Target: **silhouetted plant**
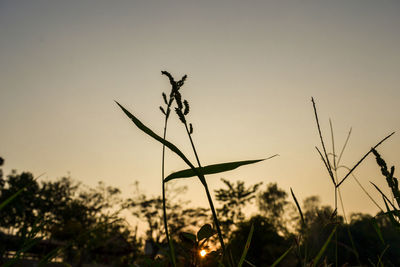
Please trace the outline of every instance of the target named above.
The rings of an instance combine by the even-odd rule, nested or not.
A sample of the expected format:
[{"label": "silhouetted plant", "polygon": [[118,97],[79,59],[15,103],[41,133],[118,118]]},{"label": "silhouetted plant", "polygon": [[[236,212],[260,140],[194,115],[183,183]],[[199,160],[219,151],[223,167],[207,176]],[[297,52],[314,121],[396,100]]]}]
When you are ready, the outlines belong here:
[{"label": "silhouetted plant", "polygon": [[188,101],[183,99],[179,89],[183,84],[186,78],[186,75],[180,82],[175,82],[174,78],[168,72],[164,71],[161,73],[169,77],[172,88],[169,101],[166,97],[165,92],[163,96],[164,101],[167,105],[167,109],[161,108],[161,110],[165,115],[167,119],[170,113],[169,109],[172,96],[176,104],[175,111],[179,119],[183,124],[190,141],[196,160],[198,167],[195,167],[193,163],[173,144],[158,135],[146,126],[126,109],[117,102],[118,105],[123,111],[133,122],[138,128],[153,138],[161,143],[179,156],[190,168],[190,169],[185,170],[173,173],[163,180],[165,182],[173,179],[182,178],[186,178],[194,176],[197,176],[204,187],[209,204],[213,217],[214,224],[220,243],[223,255],[225,255],[225,246],[221,230],[220,225],[208,187],[205,177],[208,174],[220,173],[226,171],[231,170],[243,165],[255,163],[265,159],[257,160],[253,160],[216,164],[202,167],[192,136],[193,132],[193,125],[187,121],[186,117],[190,110]]},{"label": "silhouetted plant", "polygon": [[[385,161],[377,151],[373,148],[371,149],[374,154],[376,158],[377,163],[381,169],[381,173],[385,178],[389,188],[390,188],[393,197],[396,202],[390,200],[376,185],[372,183],[375,187],[381,194],[387,210],[386,214],[390,219],[393,225],[400,231],[400,194],[398,180],[394,175],[395,168],[396,167],[392,166],[389,172],[387,165]],[[397,208],[396,204],[397,202]]]}]

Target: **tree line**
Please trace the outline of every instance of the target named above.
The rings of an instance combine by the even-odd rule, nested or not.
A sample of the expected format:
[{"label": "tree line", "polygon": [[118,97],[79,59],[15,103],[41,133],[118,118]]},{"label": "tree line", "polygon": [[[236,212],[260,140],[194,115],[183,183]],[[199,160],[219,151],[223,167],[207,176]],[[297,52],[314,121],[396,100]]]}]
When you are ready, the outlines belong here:
[{"label": "tree line", "polygon": [[[162,219],[162,196],[149,196],[141,193],[138,182],[131,198],[123,198],[119,189],[100,182],[95,188],[88,187],[67,177],[49,181],[38,180],[29,172],[20,173],[13,171],[5,177],[0,168],[0,204],[22,189],[22,193],[1,209],[0,224],[0,246],[1,264],[5,264],[17,254],[21,258],[28,258],[39,261],[47,256],[78,267],[88,263],[98,263],[116,266],[128,266],[134,263],[144,266],[154,266],[155,262],[162,265],[168,247],[166,243]],[[374,216],[359,213],[353,214],[348,218],[339,215],[335,220],[336,211],[330,206],[321,204],[318,196],[310,196],[302,202],[302,219],[287,192],[274,183],[246,185],[244,181],[233,182],[222,178],[223,187],[214,191],[214,197],[218,204],[217,212],[219,217],[228,249],[233,257],[240,255],[251,228],[254,230],[246,261],[256,266],[270,265],[290,248],[292,248],[282,261],[282,266],[301,266],[306,254],[311,259],[318,253],[335,226],[337,238],[328,245],[323,260],[327,262],[335,262],[335,256],[339,265],[369,265],[381,262],[389,266],[400,266],[400,234],[387,217],[382,212]],[[195,264],[197,258],[203,262],[203,266],[214,265],[212,253],[219,246],[215,235],[201,246],[208,249],[209,254],[201,259],[197,250],[200,243],[194,234],[203,226],[212,223],[208,209],[196,206],[180,198],[187,189],[176,185],[167,189],[167,213],[170,231],[175,244],[176,252],[187,263]],[[144,225],[145,231],[139,232],[135,223],[126,221],[122,211],[128,211]],[[5,162],[0,158],[1,165]],[[249,209],[254,212],[244,212]]]}]

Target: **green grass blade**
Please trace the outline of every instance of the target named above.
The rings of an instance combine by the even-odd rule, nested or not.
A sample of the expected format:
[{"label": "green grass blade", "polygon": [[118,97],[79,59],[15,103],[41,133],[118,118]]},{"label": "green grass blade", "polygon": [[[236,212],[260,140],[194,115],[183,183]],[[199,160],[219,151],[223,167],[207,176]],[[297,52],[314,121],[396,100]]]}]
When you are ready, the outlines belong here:
[{"label": "green grass blade", "polygon": [[[19,190],[15,193],[9,197],[4,201],[1,203],[0,204],[0,211],[7,205],[12,201],[19,195],[21,194],[26,187],[25,185],[24,187]],[[43,173],[41,174],[35,178],[33,179],[36,180],[41,177],[41,176],[45,174]]]},{"label": "green grass blade", "polygon": [[57,255],[65,248],[63,247],[59,247],[54,249],[47,254],[41,259],[40,260],[38,264],[39,267],[44,266],[46,266],[53,258],[57,257]]},{"label": "green grass blade", "polygon": [[[233,162],[216,164],[205,166],[200,168],[196,168],[197,172],[201,172],[204,175],[214,174],[229,171],[237,168],[244,165],[253,164],[267,159],[260,159],[258,160],[250,160]],[[164,179],[164,183],[174,179],[183,178],[187,178],[192,177],[197,175],[196,172],[192,169],[185,169],[171,174]],[[275,156],[277,155],[270,157],[271,158]]]},{"label": "green grass blade", "polygon": [[9,197],[4,201],[0,204],[0,211],[7,205],[12,201],[19,195],[22,193],[25,188],[24,186],[23,188],[22,188],[15,193]]},{"label": "green grass blade", "polygon": [[245,246],[245,247],[241,256],[240,260],[238,264],[238,267],[240,267],[242,266],[247,254],[248,250],[250,246],[250,245],[254,230],[254,224],[252,224],[251,227],[250,232],[249,232]]},{"label": "green grass blade", "polygon": [[174,247],[173,242],[170,238],[168,242],[169,242],[170,253],[167,254],[171,257],[171,259],[173,266],[176,266],[175,248]]},{"label": "green grass blade", "polygon": [[324,253],[328,246],[330,242],[336,231],[337,227],[337,225],[336,225],[322,247],[315,258],[314,259],[312,265],[313,267],[316,266],[316,265]]},{"label": "green grass blade", "polygon": [[35,239],[28,240],[20,250],[16,252],[14,258],[4,264],[3,267],[5,267],[14,266],[16,262],[20,259],[21,255],[22,254],[26,252],[39,242],[43,238],[33,238]]},{"label": "green grass blade", "polygon": [[290,189],[291,193],[296,205],[298,210],[300,214],[301,220],[304,227],[305,225],[305,221],[301,208],[293,191],[291,187]]},{"label": "green grass blade", "polygon": [[248,264],[248,265],[252,267],[257,267],[255,265],[250,262],[246,260],[243,261]]},{"label": "green grass blade", "polygon": [[272,267],[274,267],[278,265],[286,256],[291,250],[292,249],[292,245],[286,252],[285,250],[285,253],[280,256],[271,266]]},{"label": "green grass blade", "polygon": [[400,223],[396,220],[393,214],[394,214],[394,212],[390,210],[390,209],[385,198],[383,198],[387,211],[388,212],[384,213],[384,214],[388,215],[390,220],[393,225],[393,226],[400,227]]},{"label": "green grass blade", "polygon": [[382,234],[378,225],[375,218],[374,217],[371,221],[372,225],[373,225],[374,229],[378,235],[379,238],[383,245],[385,245],[385,242],[383,238]]}]

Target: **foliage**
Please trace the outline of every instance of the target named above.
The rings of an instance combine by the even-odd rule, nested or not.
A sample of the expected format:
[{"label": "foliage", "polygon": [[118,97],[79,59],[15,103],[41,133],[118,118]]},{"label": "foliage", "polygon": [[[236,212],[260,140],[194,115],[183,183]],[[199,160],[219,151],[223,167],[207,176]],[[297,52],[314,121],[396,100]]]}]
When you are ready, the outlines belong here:
[{"label": "foliage", "polygon": [[288,195],[284,190],[278,187],[276,183],[269,183],[266,187],[265,191],[260,192],[257,197],[257,201],[258,207],[260,211],[276,229],[280,231],[285,234],[289,234],[286,228],[286,223],[284,214],[288,207],[289,202],[286,199]]},{"label": "foliage", "polygon": [[238,223],[242,222],[245,218],[245,215],[242,210],[246,205],[250,204],[252,200],[256,197],[256,193],[259,187],[263,183],[258,183],[246,188],[244,181],[237,181],[236,184],[233,183],[228,180],[222,178],[221,180],[227,188],[215,190],[215,195],[216,199],[222,206],[221,208],[217,209],[218,213],[222,219],[221,218],[221,223],[225,232],[230,233],[232,227]]},{"label": "foliage", "polygon": [[[161,197],[149,197],[139,191],[138,184],[137,182],[135,196],[124,201],[124,207],[131,211],[133,215],[147,224],[146,239],[154,243],[156,249],[153,256],[157,254],[157,248],[161,246],[167,240],[164,240],[165,233],[162,224],[162,201]],[[206,209],[200,207],[196,208],[188,207],[189,202],[185,202],[180,199],[176,200],[175,199],[179,194],[183,194],[187,189],[184,187],[170,187],[167,196],[170,200],[166,202],[166,206],[170,211],[167,216],[168,221],[170,222],[169,226],[171,233],[178,233],[181,231],[186,231],[195,229],[205,222],[208,217],[206,213]]]},{"label": "foliage", "polygon": [[[256,266],[261,266],[270,265],[286,251],[290,246],[291,241],[278,234],[277,230],[273,225],[269,223],[268,219],[262,216],[258,215],[246,221],[239,223],[236,230],[232,233],[232,236],[228,244],[228,248],[234,256],[240,256],[248,235],[253,224],[254,227],[254,231],[249,250],[248,249],[246,260],[255,265]],[[283,266],[289,266],[284,264],[284,263],[288,264],[293,260],[288,257],[283,261]]]},{"label": "foliage", "polygon": [[31,173],[26,172],[19,174],[15,170],[5,179],[1,178],[0,203],[4,202],[16,192],[23,189],[22,196],[15,197],[10,204],[4,206],[0,220],[0,227],[8,230],[9,234],[1,233],[1,241],[0,252],[2,256],[9,251],[22,251],[17,257],[21,257],[30,252],[42,257],[49,253],[55,256],[61,257],[67,262],[80,264],[84,262],[122,262],[137,257],[139,245],[137,241],[125,224],[118,216],[118,211],[110,214],[110,209],[115,207],[118,202],[119,189],[105,186],[102,182],[95,188],[81,189],[81,184],[73,182],[70,178],[62,178],[53,182],[47,181],[39,184],[33,177]]}]

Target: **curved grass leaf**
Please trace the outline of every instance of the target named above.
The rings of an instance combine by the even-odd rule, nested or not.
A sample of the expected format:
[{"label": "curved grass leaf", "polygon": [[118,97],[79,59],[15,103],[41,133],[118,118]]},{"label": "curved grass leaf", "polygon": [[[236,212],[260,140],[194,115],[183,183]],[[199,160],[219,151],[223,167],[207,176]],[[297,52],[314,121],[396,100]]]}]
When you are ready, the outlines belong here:
[{"label": "curved grass leaf", "polygon": [[0,204],[0,211],[7,205],[12,201],[20,194],[21,194],[26,187],[24,187],[22,188],[15,193],[9,197],[4,201],[1,203]]},{"label": "curved grass leaf", "polygon": [[398,228],[400,227],[400,223],[395,219],[394,214],[396,215],[396,213],[395,213],[391,210],[390,209],[385,198],[383,198],[387,211],[385,214],[388,215],[390,220],[392,224]]},{"label": "curved grass leaf", "polygon": [[[1,203],[0,204],[0,211],[11,202],[18,196],[26,189],[26,186],[24,186],[24,187],[20,189],[16,192]],[[41,174],[35,178],[33,179],[36,180],[41,177],[41,176],[45,174],[43,173]]]},{"label": "curved grass leaf", "polygon": [[371,152],[372,154],[373,149],[375,149],[379,146],[385,141],[392,136],[395,132],[393,132],[384,138],[379,142],[364,155],[353,167],[336,186],[338,188],[346,179],[364,160]]},{"label": "curved grass leaf", "polygon": [[291,251],[292,247],[293,246],[289,247],[289,249],[276,260],[271,266],[272,267],[274,267],[278,265],[286,256],[290,251]]},{"label": "curved grass leaf", "polygon": [[322,256],[323,255],[336,231],[337,227],[337,225],[336,225],[322,247],[315,258],[314,258],[312,266],[315,267],[319,260]]},{"label": "curved grass leaf", "polygon": [[371,222],[374,228],[374,229],[378,235],[379,238],[383,245],[385,245],[385,242],[383,238],[382,234],[375,218],[372,218]]},{"label": "curved grass leaf", "polygon": [[59,247],[54,249],[47,254],[39,261],[38,266],[40,267],[48,265],[51,261],[53,259],[58,256],[60,252],[65,248],[63,247]]},{"label": "curved grass leaf", "polygon": [[247,260],[244,260],[244,262],[248,264],[248,265],[252,267],[256,267],[256,266]]},{"label": "curved grass leaf", "polygon": [[16,253],[14,257],[9,261],[2,265],[4,267],[15,266],[15,265],[20,258],[22,254],[23,254],[26,252],[42,240],[42,238],[34,238],[30,240],[23,242],[25,243],[23,247],[19,250]]},{"label": "curved grass leaf", "polygon": [[291,193],[293,198],[295,202],[301,218],[302,225],[305,226],[305,220],[303,214],[303,213],[300,206],[294,193],[291,187],[290,189]]},{"label": "curved grass leaf", "polygon": [[377,186],[372,182],[370,182],[378,191],[382,196],[382,198],[388,202],[392,207],[393,209],[397,209],[396,208],[394,205],[385,194],[381,191],[379,187]]},{"label": "curved grass leaf", "polygon": [[[195,168],[196,170],[204,175],[214,174],[229,171],[237,168],[244,165],[253,164],[267,159],[260,159],[258,160],[253,160],[241,161],[225,163],[215,164],[199,168]],[[187,169],[186,170],[182,170],[171,174],[164,179],[164,183],[174,179],[183,178],[187,178],[192,177],[197,175],[194,169]],[[275,156],[277,155],[270,157],[271,158]]]},{"label": "curved grass leaf", "polygon": [[254,230],[254,224],[252,224],[251,227],[250,232],[249,232],[245,246],[245,247],[241,256],[240,260],[238,264],[238,267],[240,267],[244,264],[243,263],[245,260],[248,250],[250,246],[251,241]]},{"label": "curved grass leaf", "polygon": [[[149,128],[146,126],[138,119],[121,105],[116,101],[115,100],[116,103],[122,110],[133,122],[137,127],[145,133],[153,138],[163,144],[179,156],[193,169],[195,169],[194,165],[190,162],[187,158],[175,145],[164,139],[155,133]],[[199,173],[198,175],[201,180]]]}]

